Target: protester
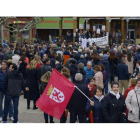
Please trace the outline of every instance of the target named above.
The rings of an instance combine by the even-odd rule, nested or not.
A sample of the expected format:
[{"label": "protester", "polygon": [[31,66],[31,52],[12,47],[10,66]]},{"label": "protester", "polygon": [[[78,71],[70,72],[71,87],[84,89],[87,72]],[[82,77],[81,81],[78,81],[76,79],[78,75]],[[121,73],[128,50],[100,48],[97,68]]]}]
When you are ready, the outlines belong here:
[{"label": "protester", "polygon": [[130,123],[139,123],[140,121],[140,79],[137,79],[136,84],[136,85],[135,89],[131,90],[128,94],[125,101],[127,108],[129,112],[128,113],[128,119]]},{"label": "protester", "polygon": [[86,72],[86,83],[87,85],[87,81],[89,77],[93,77],[94,75],[94,71],[92,67],[92,63],[90,62],[88,62],[86,67],[84,67],[84,71]]},{"label": "protester", "polygon": [[93,91],[96,86],[95,83],[95,78],[93,77],[89,77],[88,80],[88,84],[86,85],[88,88],[90,92],[90,96],[92,99],[93,95]]},{"label": "protester", "polygon": [[38,69],[38,80],[41,80],[41,77],[48,71],[50,71],[51,73],[52,69],[50,65],[50,60],[51,59],[47,58],[43,60],[43,64],[45,65],[40,66]]},{"label": "protester", "polygon": [[116,70],[118,63],[118,61],[114,52],[111,51],[109,56],[108,59],[109,63],[109,67],[110,71],[109,70],[110,76],[110,82],[111,84],[114,80],[115,75],[116,77]]},{"label": "protester", "polygon": [[79,63],[77,67],[78,67],[78,73],[80,73],[84,76],[83,77],[82,83],[85,84],[86,80],[86,72],[84,70],[84,64],[83,63]]},{"label": "protester", "polygon": [[[48,71],[41,77],[41,84],[40,88],[39,93],[42,95],[45,89],[46,88],[51,75],[51,73],[52,72]],[[48,123],[48,118],[48,114],[44,113],[45,124],[46,123]],[[53,121],[53,117],[51,116],[49,116],[50,118],[50,123],[55,123]]]},{"label": "protester", "polygon": [[[91,98],[91,103],[88,99],[86,106],[86,110],[85,108],[86,112],[87,112],[91,113],[91,109],[93,111],[93,115],[92,113],[93,117],[93,120],[91,120],[95,123],[103,123],[104,122],[102,112],[102,107],[104,96],[102,90],[102,88],[97,86],[93,91],[94,96]],[[90,119],[92,119],[91,117]]]},{"label": "protester", "polygon": [[37,109],[36,104],[35,106],[37,99],[38,101],[39,96],[39,92],[38,81],[37,76],[36,63],[33,59],[30,63],[30,66],[28,70],[27,68],[26,75],[26,88],[29,90],[26,90],[24,94],[24,98],[27,99],[27,109],[30,109],[30,101],[33,100],[33,110]]},{"label": "protester", "polygon": [[[3,107],[2,109],[3,104],[3,100],[5,95],[4,84],[4,79],[8,72],[9,71],[7,67],[7,62],[4,60],[3,59],[0,71],[0,121],[2,121],[3,115]],[[13,104],[11,101],[8,111],[10,120],[14,121],[13,120],[13,116],[14,118],[13,113]]]},{"label": "protester", "polygon": [[99,86],[103,89],[104,88],[103,79],[103,75],[101,71],[100,66],[97,66],[97,65],[92,69],[94,69],[95,75],[94,74],[95,81],[95,85],[98,86]]},{"label": "protester", "polygon": [[112,90],[105,96],[103,104],[102,109],[103,116],[106,123],[125,123],[126,121],[126,108],[124,99],[121,93],[119,93],[119,84],[117,82],[113,82],[111,85]]},{"label": "protester", "polygon": [[[75,123],[77,119],[77,115],[78,117],[79,123],[85,123],[86,121],[86,114],[85,110],[87,99],[77,88],[73,91],[75,92],[73,93],[71,98],[69,102],[68,108],[70,112],[70,123]],[[78,73],[75,76],[75,80],[74,84],[88,97],[90,97],[90,92],[88,88],[83,84],[81,82],[83,78],[82,74]]]},{"label": "protester", "polygon": [[123,92],[123,88],[124,88],[124,92],[128,87],[128,84],[129,80],[128,82],[129,79],[128,66],[125,64],[126,62],[125,58],[121,58],[121,62],[118,64],[117,68],[117,72],[119,83],[120,89],[119,87],[119,92],[123,94],[122,90]]},{"label": "protester", "polygon": [[5,98],[4,110],[3,123],[6,123],[7,121],[8,110],[11,102],[11,100],[13,100],[14,110],[14,118],[13,123],[17,123],[18,121],[18,112],[19,98],[21,90],[24,90],[25,86],[24,79],[23,80],[23,75],[17,71],[17,65],[13,63],[11,66],[12,67],[12,71],[9,71],[5,77],[4,82]]}]

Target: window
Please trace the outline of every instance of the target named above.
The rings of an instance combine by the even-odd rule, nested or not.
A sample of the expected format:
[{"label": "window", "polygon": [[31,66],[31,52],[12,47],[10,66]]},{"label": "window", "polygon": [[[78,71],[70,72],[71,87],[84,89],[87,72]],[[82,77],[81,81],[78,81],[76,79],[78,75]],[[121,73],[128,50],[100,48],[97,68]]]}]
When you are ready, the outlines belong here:
[{"label": "window", "polygon": [[128,29],[135,29],[135,25],[130,25],[129,24]]}]

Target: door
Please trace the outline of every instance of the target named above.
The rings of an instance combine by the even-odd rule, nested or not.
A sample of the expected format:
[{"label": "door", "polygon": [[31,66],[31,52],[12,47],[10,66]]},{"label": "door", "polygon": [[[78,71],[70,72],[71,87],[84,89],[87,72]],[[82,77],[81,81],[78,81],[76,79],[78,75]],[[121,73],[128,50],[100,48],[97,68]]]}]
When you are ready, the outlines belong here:
[{"label": "door", "polygon": [[135,30],[129,30],[128,33],[129,41],[131,39],[135,40]]}]

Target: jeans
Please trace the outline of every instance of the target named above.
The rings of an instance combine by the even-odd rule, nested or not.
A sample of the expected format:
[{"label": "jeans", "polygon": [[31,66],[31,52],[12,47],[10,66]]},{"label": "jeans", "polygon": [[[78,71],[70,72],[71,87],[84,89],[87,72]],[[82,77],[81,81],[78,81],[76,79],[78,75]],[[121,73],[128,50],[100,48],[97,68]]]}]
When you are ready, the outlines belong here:
[{"label": "jeans", "polygon": [[86,123],[86,114],[82,113],[70,113],[70,123],[75,123],[77,119],[77,115],[78,117],[79,123]]},{"label": "jeans", "polygon": [[[0,117],[3,117],[3,112],[2,103],[3,105],[4,92],[1,92],[0,90]],[[14,112],[13,111],[13,105],[11,101],[8,111],[9,113],[9,117],[13,117]]]},{"label": "jeans", "polygon": [[5,94],[5,99],[4,110],[4,114],[3,121],[7,121],[8,109],[12,100],[13,100],[14,110],[14,119],[13,123],[17,123],[18,121],[18,110],[19,100],[19,96],[11,96],[7,94]]},{"label": "jeans", "polygon": [[[45,122],[46,121],[48,121],[48,114],[44,113]],[[50,121],[53,121],[53,117],[49,115],[50,119]]]}]

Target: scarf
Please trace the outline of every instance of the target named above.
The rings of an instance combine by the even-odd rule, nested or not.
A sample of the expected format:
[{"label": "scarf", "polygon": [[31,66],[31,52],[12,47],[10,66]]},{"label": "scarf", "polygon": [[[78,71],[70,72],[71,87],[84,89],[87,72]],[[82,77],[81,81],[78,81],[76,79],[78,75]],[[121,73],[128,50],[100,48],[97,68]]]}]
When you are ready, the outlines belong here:
[{"label": "scarf", "polygon": [[115,96],[116,96],[117,101],[120,97],[119,91],[117,94],[112,91],[109,92],[114,95]]},{"label": "scarf", "polygon": [[94,94],[95,98],[96,98],[100,101],[99,102],[104,98],[104,95],[103,95],[100,97],[99,97],[95,95]]},{"label": "scarf", "polygon": [[135,93],[136,91],[139,95],[140,93],[140,87],[139,89],[136,85],[135,87]]},{"label": "scarf", "polygon": [[90,92],[93,87],[92,85],[92,88],[89,84],[88,86],[89,90],[90,90]]}]

